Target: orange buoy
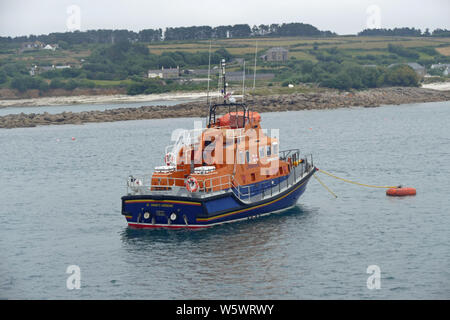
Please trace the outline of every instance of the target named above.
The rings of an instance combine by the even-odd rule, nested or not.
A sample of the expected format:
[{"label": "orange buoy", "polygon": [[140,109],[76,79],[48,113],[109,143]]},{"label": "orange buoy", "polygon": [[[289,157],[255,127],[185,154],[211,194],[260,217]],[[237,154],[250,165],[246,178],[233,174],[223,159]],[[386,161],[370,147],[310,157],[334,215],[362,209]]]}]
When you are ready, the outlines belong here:
[{"label": "orange buoy", "polygon": [[391,196],[405,196],[416,195],[416,190],[415,188],[405,187],[400,187],[398,188],[393,188],[389,189],[386,191],[386,195]]}]

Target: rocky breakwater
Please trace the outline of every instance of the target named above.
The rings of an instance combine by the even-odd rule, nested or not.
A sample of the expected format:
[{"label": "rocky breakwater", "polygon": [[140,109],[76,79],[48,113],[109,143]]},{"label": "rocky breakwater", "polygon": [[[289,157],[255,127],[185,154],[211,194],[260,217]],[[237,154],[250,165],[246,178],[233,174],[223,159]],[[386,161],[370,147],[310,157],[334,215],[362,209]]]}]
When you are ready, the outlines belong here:
[{"label": "rocky breakwater", "polygon": [[[246,96],[246,102],[253,111],[264,112],[274,112],[316,109],[329,109],[358,106],[363,107],[376,107],[382,105],[393,105],[425,102],[450,101],[450,91],[437,91],[429,89],[400,87],[398,88],[388,88],[374,89],[352,92],[343,92],[328,90],[315,92],[262,96]],[[44,113],[40,114],[20,114],[8,115],[0,117],[0,128],[32,127],[42,125],[79,124],[97,122],[110,122],[117,121],[182,117],[205,117],[208,111],[206,104],[201,102],[193,102],[171,106],[145,106],[137,108],[120,108],[101,111],[88,111],[76,113],[66,112],[55,114]]]}]

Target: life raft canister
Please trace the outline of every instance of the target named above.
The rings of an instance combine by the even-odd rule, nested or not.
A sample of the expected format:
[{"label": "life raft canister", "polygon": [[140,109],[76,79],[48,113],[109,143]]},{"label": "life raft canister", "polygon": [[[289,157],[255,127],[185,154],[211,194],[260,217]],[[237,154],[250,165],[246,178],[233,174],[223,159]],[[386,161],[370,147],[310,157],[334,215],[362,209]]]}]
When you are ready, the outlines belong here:
[{"label": "life raft canister", "polygon": [[[233,127],[231,128],[238,128],[243,127],[243,121],[244,113],[243,111],[240,111],[236,112],[230,112],[226,114],[218,119],[218,123],[220,127],[228,126]],[[245,114],[249,117],[250,122],[259,122],[261,121],[261,117],[259,113],[254,111],[250,111]],[[236,127],[236,123],[237,123],[237,127]]]},{"label": "life raft canister", "polygon": [[199,187],[199,185],[197,179],[193,177],[188,177],[185,184],[187,190],[192,193],[198,191]]},{"label": "life raft canister", "polygon": [[415,188],[405,187],[401,187],[397,188],[391,188],[386,191],[386,195],[391,196],[407,196],[416,195],[416,190]]}]

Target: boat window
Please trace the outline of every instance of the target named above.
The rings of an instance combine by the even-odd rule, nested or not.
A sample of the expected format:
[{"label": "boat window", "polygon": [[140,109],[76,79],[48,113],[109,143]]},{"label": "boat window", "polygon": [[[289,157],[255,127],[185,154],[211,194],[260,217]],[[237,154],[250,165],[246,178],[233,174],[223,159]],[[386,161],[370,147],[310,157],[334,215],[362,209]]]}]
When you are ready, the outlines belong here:
[{"label": "boat window", "polygon": [[267,153],[266,151],[267,156],[271,156],[271,146],[267,146]]},{"label": "boat window", "polygon": [[254,181],[256,180],[256,176],[255,173],[251,173],[251,180]]},{"label": "boat window", "polygon": [[244,155],[242,151],[240,151],[239,154],[239,160],[238,158],[239,162],[238,163],[240,164],[244,164],[245,163],[244,159]]},{"label": "boat window", "polygon": [[278,144],[276,143],[274,143],[272,147],[273,154],[276,155],[278,154]]},{"label": "boat window", "polygon": [[246,151],[245,157],[246,155],[245,160],[246,158],[246,163],[250,163],[250,155],[249,151]]},{"label": "boat window", "polygon": [[265,156],[265,148],[264,146],[259,148],[259,152],[260,158],[266,157]]}]

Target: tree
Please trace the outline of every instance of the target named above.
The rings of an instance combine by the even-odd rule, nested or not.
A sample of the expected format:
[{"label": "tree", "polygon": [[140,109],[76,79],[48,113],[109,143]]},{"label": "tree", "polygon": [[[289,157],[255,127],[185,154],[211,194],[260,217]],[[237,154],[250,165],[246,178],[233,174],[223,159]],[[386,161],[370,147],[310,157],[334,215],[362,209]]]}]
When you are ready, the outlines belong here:
[{"label": "tree", "polygon": [[11,80],[10,86],[11,88],[19,90],[21,92],[23,92],[29,89],[38,89],[43,88],[46,86],[42,84],[43,80],[42,79],[29,76],[17,76]]},{"label": "tree", "polygon": [[367,67],[363,69],[365,70],[362,74],[362,82],[364,87],[371,88],[375,88],[381,86],[382,83],[379,82],[380,76],[382,75],[382,71],[378,68],[374,67]]},{"label": "tree", "polygon": [[350,86],[351,88],[360,89],[364,87],[363,80],[362,76],[364,72],[364,68],[358,65],[352,64],[344,66],[343,71],[346,75],[348,75],[351,80],[351,84]]},{"label": "tree", "polygon": [[11,82],[10,87],[11,85],[11,88],[19,90],[21,92],[23,92],[27,90],[28,88],[27,82],[24,77],[15,77]]},{"label": "tree", "polygon": [[68,81],[67,81],[64,86],[65,89],[68,90],[73,90],[78,87],[78,83],[74,80],[72,79]]},{"label": "tree", "polygon": [[69,48],[69,44],[65,41],[61,40],[59,41],[58,42],[58,47],[65,50]]},{"label": "tree", "polygon": [[419,82],[419,78],[417,74],[410,66],[406,65],[399,65],[388,69],[385,78],[385,82],[390,85],[397,86],[418,86]]},{"label": "tree", "polygon": [[231,32],[233,38],[246,38],[250,37],[251,33],[252,33],[251,29],[248,24],[237,24],[232,27]]},{"label": "tree", "polygon": [[64,87],[64,83],[61,80],[57,79],[53,79],[52,81],[51,79],[50,85],[49,85],[51,89],[55,89]]},{"label": "tree", "polygon": [[177,65],[175,61],[169,56],[161,56],[159,59],[158,63],[160,67],[168,68],[172,68],[177,67]]},{"label": "tree", "polygon": [[0,70],[0,84],[5,83],[7,79],[7,75],[5,71],[4,70]]},{"label": "tree", "polygon": [[420,29],[418,29],[405,27],[403,28],[385,29],[381,28],[375,29],[366,29],[358,33],[358,36],[421,36],[422,34]]},{"label": "tree", "polygon": [[347,90],[351,88],[352,86],[352,80],[350,76],[346,73],[342,71],[341,72],[326,79],[321,83],[321,85],[326,87],[339,89],[342,90]]},{"label": "tree", "polygon": [[227,61],[231,61],[233,57],[233,56],[229,51],[224,48],[221,48],[217,50],[213,53],[218,56],[211,62],[215,63],[219,63],[220,61],[221,60],[217,61],[217,58],[221,59],[225,59]]}]

